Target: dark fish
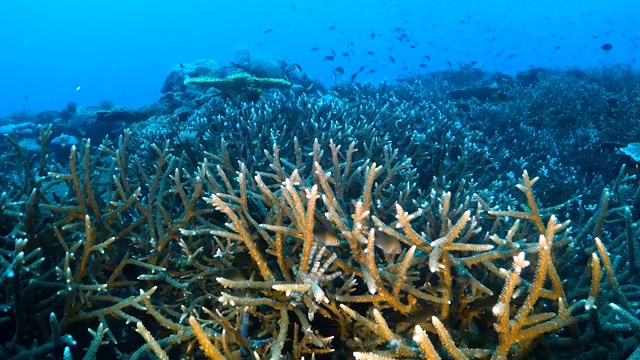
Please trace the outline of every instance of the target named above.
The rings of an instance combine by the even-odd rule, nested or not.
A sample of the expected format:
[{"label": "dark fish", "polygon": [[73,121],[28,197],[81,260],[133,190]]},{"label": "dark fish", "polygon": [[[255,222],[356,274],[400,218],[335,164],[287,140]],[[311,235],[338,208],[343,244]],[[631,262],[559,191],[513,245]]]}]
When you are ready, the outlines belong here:
[{"label": "dark fish", "polygon": [[184,68],[184,64],[182,63],[178,64],[180,65],[180,68]]},{"label": "dark fish", "polygon": [[367,72],[370,74],[374,73],[377,71],[374,69],[372,69]]},{"label": "dark fish", "polygon": [[415,50],[416,46],[417,45],[411,45],[410,48],[414,48]]},{"label": "dark fish", "polygon": [[452,63],[450,61],[446,61],[446,62],[450,68],[451,66],[452,68]]},{"label": "dark fish", "polygon": [[311,51],[315,51],[314,52],[319,50],[319,48],[318,47],[315,47],[311,48]]},{"label": "dark fish", "polygon": [[373,32],[371,32],[370,37],[372,39],[374,39],[376,36],[377,35]]},{"label": "dark fish", "polygon": [[360,67],[358,72],[362,72],[366,67],[367,66],[362,66]]},{"label": "dark fish", "polygon": [[344,70],[342,67],[337,67],[334,69],[334,73],[338,74],[339,75],[343,75],[345,71]]},{"label": "dark fish", "polygon": [[348,52],[344,52],[343,51],[342,56],[347,57],[350,55]]},{"label": "dark fish", "polygon": [[270,27],[268,30],[267,28],[264,32],[264,34],[265,34],[269,33],[273,31]]},{"label": "dark fish", "polygon": [[389,56],[389,58],[391,62],[391,63],[395,63],[396,61],[394,57],[393,56]]},{"label": "dark fish", "polygon": [[613,47],[610,43],[606,43],[601,46],[601,49],[605,51],[610,51]]},{"label": "dark fish", "polygon": [[431,61],[431,59],[429,55],[424,55],[424,57],[427,61]]},{"label": "dark fish", "polygon": [[428,66],[426,64],[422,63],[420,63],[419,66],[421,68],[425,68]]},{"label": "dark fish", "polygon": [[511,59],[515,57],[517,55],[515,54],[510,54],[508,57],[508,59]]},{"label": "dark fish", "polygon": [[358,72],[354,73],[350,76],[350,81],[353,82],[356,78],[358,74]]},{"label": "dark fish", "polygon": [[471,61],[470,65],[473,66],[475,66],[477,63],[477,61],[473,60],[475,61]]},{"label": "dark fish", "polygon": [[327,29],[331,30],[335,30],[336,28],[336,26],[334,25],[331,26]]},{"label": "dark fish", "polygon": [[367,54],[372,55],[374,55],[376,53],[372,51],[368,51]]},{"label": "dark fish", "polygon": [[299,72],[301,72],[302,71],[302,67],[298,64],[293,64],[294,68]]},{"label": "dark fish", "polygon": [[335,57],[335,55],[328,55],[324,57],[324,60],[327,61],[327,60],[330,61],[334,61]]},{"label": "dark fish", "polygon": [[314,227],[313,232],[313,240],[319,244],[326,246],[336,246],[340,244],[340,240],[339,238],[333,229],[323,226],[318,225]]},{"label": "dark fish", "polygon": [[554,48],[555,50],[559,50],[560,48],[559,44],[558,46],[557,44]]}]

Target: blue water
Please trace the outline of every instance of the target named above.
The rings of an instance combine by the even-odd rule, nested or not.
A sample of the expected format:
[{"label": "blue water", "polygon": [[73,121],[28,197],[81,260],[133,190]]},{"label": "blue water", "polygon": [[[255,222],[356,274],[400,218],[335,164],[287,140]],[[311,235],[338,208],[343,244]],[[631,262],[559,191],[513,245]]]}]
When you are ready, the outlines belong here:
[{"label": "blue water", "polygon": [[[445,69],[475,60],[482,69],[510,74],[532,67],[598,66],[622,63],[635,65],[640,41],[640,24],[633,19],[640,11],[640,2],[627,0],[599,1],[518,1],[496,0],[488,2],[468,0],[460,1],[196,1],[68,1],[3,0],[0,4],[0,117],[19,111],[37,112],[47,109],[60,109],[70,100],[87,107],[108,99],[118,105],[136,107],[156,101],[164,78],[175,64],[210,58],[224,65],[233,61],[239,48],[282,58],[299,65],[311,76],[329,84],[335,82],[335,67],[343,67],[346,78],[364,65],[368,69],[359,75],[358,82],[394,79],[404,74]],[[325,61],[332,49],[337,54],[334,61]],[[609,52],[600,49],[605,42],[614,46]]]}]

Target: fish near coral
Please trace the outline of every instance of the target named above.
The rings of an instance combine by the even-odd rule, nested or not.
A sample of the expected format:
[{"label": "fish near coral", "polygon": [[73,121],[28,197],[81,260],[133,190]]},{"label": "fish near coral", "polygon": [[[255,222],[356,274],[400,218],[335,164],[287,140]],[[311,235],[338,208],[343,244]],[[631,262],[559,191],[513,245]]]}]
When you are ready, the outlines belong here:
[{"label": "fish near coral", "polygon": [[376,231],[375,236],[375,246],[383,251],[384,255],[396,255],[401,253],[402,249],[401,243],[397,238],[385,233],[380,231]]},{"label": "fish near coral", "polygon": [[313,232],[313,237],[314,241],[321,245],[328,246],[336,246],[340,244],[340,240],[335,232],[331,229],[321,225],[315,225]]}]

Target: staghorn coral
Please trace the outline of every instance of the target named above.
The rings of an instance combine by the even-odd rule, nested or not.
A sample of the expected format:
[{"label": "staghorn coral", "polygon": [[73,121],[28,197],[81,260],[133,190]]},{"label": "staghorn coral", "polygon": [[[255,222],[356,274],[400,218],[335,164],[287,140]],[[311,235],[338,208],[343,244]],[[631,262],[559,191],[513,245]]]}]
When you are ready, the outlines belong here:
[{"label": "staghorn coral", "polygon": [[[22,293],[48,293],[50,297],[31,307],[43,313],[59,312],[60,333],[73,332],[74,339],[86,338],[89,354],[113,353],[135,359],[150,351],[162,359],[178,356],[238,359],[253,355],[261,358],[300,357],[327,355],[362,358],[515,357],[544,352],[547,347],[585,346],[571,327],[589,325],[591,317],[609,318],[618,307],[600,307],[600,268],[603,264],[615,298],[621,309],[629,309],[630,300],[617,279],[630,280],[615,274],[615,268],[600,240],[592,254],[590,291],[567,291],[555,259],[574,247],[566,222],[559,224],[549,209],[539,207],[533,196],[536,179],[524,173],[519,189],[527,196],[524,211],[498,211],[464,185],[456,190],[435,189],[418,202],[389,191],[396,171],[403,171],[390,156],[382,165],[367,161],[352,144],[345,152],[331,142],[328,158],[317,141],[309,155],[294,147],[291,163],[280,156],[283,150],[276,146],[266,156],[271,171],[250,172],[246,166],[216,157],[205,158],[192,174],[181,166],[191,163],[172,155],[168,147],[154,147],[157,160],[147,165],[129,151],[131,133],[127,133],[114,145],[106,141],[95,154],[89,142],[72,149],[68,173],[51,173],[55,183],[69,186],[59,204],[41,204],[57,219],[47,227],[59,245],[49,254],[17,255],[15,269],[31,278]],[[331,246],[317,242],[318,224],[334,232],[339,241]],[[400,254],[385,252],[386,236],[398,242]],[[596,219],[614,217],[605,209],[595,216],[597,229],[605,225]],[[82,324],[91,331],[88,338],[73,330]],[[43,272],[45,263],[53,265],[54,272]],[[67,342],[70,352],[79,353],[80,349]],[[401,182],[394,189],[405,189]]]},{"label": "staghorn coral", "polygon": [[[403,93],[377,103],[375,89],[364,89],[355,105],[336,98],[278,95],[239,106],[216,98],[197,112],[195,140],[175,151],[169,138],[150,144],[142,132],[126,132],[114,142],[105,139],[98,147],[87,141],[71,149],[68,164],[58,165],[47,157],[48,131],[41,132],[42,151],[34,155],[23,151],[17,138],[8,139],[13,150],[0,166],[9,206],[3,217],[11,225],[0,252],[2,320],[12,336],[1,343],[3,358],[28,358],[30,346],[58,357],[185,358],[447,358],[574,358],[577,352],[588,358],[627,357],[639,347],[636,312],[640,296],[637,286],[638,182],[624,166],[591,208],[553,190],[554,177],[498,176],[489,171],[481,178],[471,180],[484,164],[500,165],[494,156],[508,158],[508,150],[495,156],[478,143],[486,133],[474,132],[456,118],[461,114],[447,105],[402,101]],[[542,150],[549,128],[521,134],[518,146]],[[516,165],[539,169],[539,163],[520,159]],[[445,165],[454,153],[460,155],[454,165]]]}]

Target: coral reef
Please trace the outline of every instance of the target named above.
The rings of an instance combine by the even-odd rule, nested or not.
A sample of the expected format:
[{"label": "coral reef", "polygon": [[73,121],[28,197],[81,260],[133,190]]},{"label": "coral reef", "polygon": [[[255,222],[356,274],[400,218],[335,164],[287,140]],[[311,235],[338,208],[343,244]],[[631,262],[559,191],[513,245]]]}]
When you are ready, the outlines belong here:
[{"label": "coral reef", "polygon": [[[536,81],[499,87],[505,100],[451,95],[454,90],[493,88],[492,79],[478,69],[465,67],[393,84],[338,84],[331,94],[297,94],[287,89],[270,89],[254,102],[224,98],[208,91],[167,92],[180,103],[134,123],[117,137],[87,138],[65,149],[66,159],[51,155],[56,123],[27,132],[8,131],[0,165],[0,285],[0,320],[6,330],[0,341],[0,358],[58,358],[359,359],[576,358],[625,358],[639,351],[638,268],[639,189],[635,173],[604,137],[627,145],[640,140],[611,130],[610,122],[634,123],[622,109],[635,107],[640,100],[622,95],[611,110],[613,91],[633,91],[615,84],[640,80],[598,73],[580,74],[548,70],[536,72]],[[23,137],[38,145],[25,150]]]},{"label": "coral reef", "polygon": [[252,91],[256,90],[261,91],[262,88],[281,88],[285,89],[291,87],[291,82],[280,78],[263,78],[257,77],[245,72],[238,72],[221,78],[217,77],[205,77],[187,78],[183,81],[185,85],[197,85],[203,87],[214,87],[223,93],[240,100],[247,100],[246,98]]}]

